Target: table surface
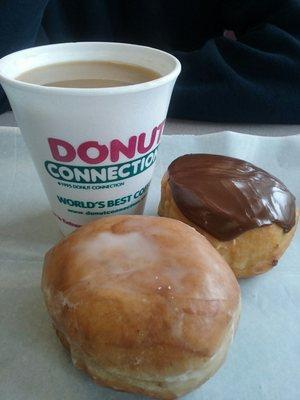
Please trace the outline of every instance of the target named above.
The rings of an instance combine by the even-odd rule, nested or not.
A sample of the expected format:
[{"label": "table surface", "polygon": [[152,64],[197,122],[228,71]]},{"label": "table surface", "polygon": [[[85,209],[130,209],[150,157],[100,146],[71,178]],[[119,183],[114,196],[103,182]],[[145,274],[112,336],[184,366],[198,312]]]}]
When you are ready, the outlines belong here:
[{"label": "table surface", "polygon": [[[244,124],[224,123],[220,123],[197,121],[170,119],[167,122],[164,133],[173,135],[182,134],[186,134],[199,135],[222,131],[234,131],[253,135],[264,136],[287,136],[300,134],[300,125],[277,125],[255,124]],[[0,126],[18,126],[11,111],[0,115]]]},{"label": "table surface", "polygon": [[[51,214],[47,200],[23,140],[17,129],[2,129],[0,136],[0,254],[0,400],[148,400],[144,397],[127,394],[96,386],[87,376],[72,366],[71,359],[56,339],[44,305],[40,288],[43,255],[61,236]],[[242,313],[237,333],[231,347],[225,364],[205,385],[185,397],[184,400],[300,400],[300,272],[299,266],[300,252],[300,229],[292,242],[276,268],[268,273],[258,277],[240,281],[242,293]],[[146,206],[146,214],[155,215],[160,194],[160,181],[169,163],[184,152],[202,151],[208,153],[213,152],[243,158],[268,170],[283,180],[300,200],[300,166],[299,162],[300,146],[300,136],[273,138],[253,136],[229,132],[202,136],[164,136],[162,142],[155,171]]]}]

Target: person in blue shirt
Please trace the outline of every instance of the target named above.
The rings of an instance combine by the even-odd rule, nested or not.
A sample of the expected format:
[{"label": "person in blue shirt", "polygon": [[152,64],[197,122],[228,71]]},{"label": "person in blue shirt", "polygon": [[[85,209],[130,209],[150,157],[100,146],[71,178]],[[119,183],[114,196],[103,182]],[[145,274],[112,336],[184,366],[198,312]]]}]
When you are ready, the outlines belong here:
[{"label": "person in blue shirt", "polygon": [[[300,0],[192,0],[186,1],[162,0],[0,0],[0,57],[20,49],[43,44],[74,41],[111,41],[135,43],[160,48],[173,54],[182,62],[182,72],[176,84],[168,116],[189,119],[222,122],[273,123],[300,123]],[[2,89],[0,89],[0,113],[8,110],[9,104]]]}]

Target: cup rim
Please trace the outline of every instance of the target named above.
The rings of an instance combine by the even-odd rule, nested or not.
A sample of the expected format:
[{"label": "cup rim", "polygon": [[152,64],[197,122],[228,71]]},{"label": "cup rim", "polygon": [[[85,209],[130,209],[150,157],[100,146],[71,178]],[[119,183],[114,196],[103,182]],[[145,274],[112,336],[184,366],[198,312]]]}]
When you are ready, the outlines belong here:
[{"label": "cup rim", "polygon": [[[144,91],[161,86],[177,78],[181,70],[181,64],[177,58],[169,53],[152,47],[134,44],[117,42],[98,42],[70,42],[46,45],[42,46],[36,46],[14,52],[7,55],[0,59],[0,83],[4,83],[17,88],[23,89],[27,91],[31,91],[48,94],[81,95],[86,95],[93,96],[128,93]],[[1,70],[1,64],[11,62],[10,58],[11,58],[17,54],[20,55],[25,54],[35,48],[47,50],[47,48],[50,49],[74,45],[75,46],[87,46],[100,45],[116,47],[118,46],[145,49],[152,51],[157,54],[168,58],[174,62],[174,68],[167,74],[153,80],[141,83],[123,86],[96,88],[72,88],[44,86],[37,84],[24,82],[7,76]]]}]

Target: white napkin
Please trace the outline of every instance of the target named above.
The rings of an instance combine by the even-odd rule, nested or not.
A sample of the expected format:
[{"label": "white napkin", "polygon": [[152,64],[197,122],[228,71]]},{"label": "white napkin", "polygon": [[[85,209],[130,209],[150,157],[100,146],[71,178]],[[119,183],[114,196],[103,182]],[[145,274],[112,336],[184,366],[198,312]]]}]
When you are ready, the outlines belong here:
[{"label": "white napkin", "polygon": [[[51,214],[47,200],[21,136],[17,128],[0,128],[0,343],[0,399],[11,400],[105,400],[137,400],[143,397],[118,392],[97,386],[83,373],[73,367],[69,356],[57,340],[47,315],[40,290],[40,283],[43,255],[61,236]],[[300,399],[300,253],[299,242],[299,230],[292,244],[277,266],[271,272],[259,277],[241,281],[243,304],[241,321],[226,362],[219,372],[199,389],[184,398],[191,400],[295,400]],[[165,136],[160,147],[159,158],[147,202],[146,214],[155,214],[159,200],[161,178],[169,163],[176,157],[182,154],[196,152],[223,154],[238,157],[254,163],[280,178],[300,200],[300,136],[276,138],[250,136],[229,131],[201,136]]]}]

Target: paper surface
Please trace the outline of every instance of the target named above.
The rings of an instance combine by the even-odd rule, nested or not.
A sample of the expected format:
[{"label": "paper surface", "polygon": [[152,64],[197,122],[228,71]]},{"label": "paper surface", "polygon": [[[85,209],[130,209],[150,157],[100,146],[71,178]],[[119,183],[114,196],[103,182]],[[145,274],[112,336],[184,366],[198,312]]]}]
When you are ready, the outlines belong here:
[{"label": "paper surface", "polygon": [[[11,128],[1,128],[0,133],[0,334],[0,400],[7,400],[136,400],[144,398],[96,386],[85,374],[73,367],[70,357],[56,338],[46,311],[40,289],[40,283],[43,255],[61,236],[34,168],[18,130]],[[210,380],[199,389],[184,397],[185,400],[298,400],[300,395],[300,235],[299,228],[292,244],[274,269],[265,275],[241,281],[243,306],[239,328],[224,365]],[[178,155],[194,152],[203,152],[229,155],[242,158],[254,163],[280,178],[296,196],[300,201],[300,136],[277,138],[258,137],[228,132],[202,136],[165,136],[160,147],[159,156],[146,207],[147,214],[155,214],[159,200],[160,180],[168,164]]]}]

